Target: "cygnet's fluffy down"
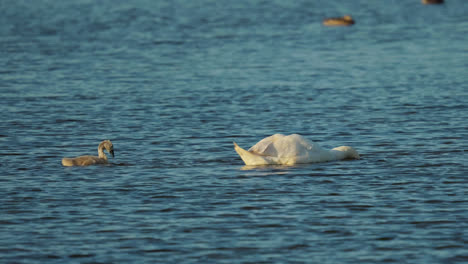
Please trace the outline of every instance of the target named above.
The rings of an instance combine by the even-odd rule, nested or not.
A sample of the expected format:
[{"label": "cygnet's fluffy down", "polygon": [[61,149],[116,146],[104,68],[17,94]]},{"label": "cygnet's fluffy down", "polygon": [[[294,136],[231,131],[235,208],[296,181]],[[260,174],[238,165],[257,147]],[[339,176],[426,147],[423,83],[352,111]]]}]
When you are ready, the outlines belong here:
[{"label": "cygnet's fluffy down", "polygon": [[288,165],[323,162],[346,159],[359,159],[360,157],[356,150],[347,146],[343,146],[327,150],[323,149],[317,144],[297,134],[288,135],[276,134],[263,139],[256,144],[247,151],[240,147],[234,142],[235,149],[246,165]]},{"label": "cygnet's fluffy down", "polygon": [[110,140],[104,140],[99,144],[98,149],[98,156],[88,156],[90,155],[76,157],[74,158],[63,158],[62,161],[62,165],[65,166],[87,166],[97,164],[106,164],[108,163],[108,159],[104,151],[105,149],[109,153],[114,157],[114,152],[113,145]]}]

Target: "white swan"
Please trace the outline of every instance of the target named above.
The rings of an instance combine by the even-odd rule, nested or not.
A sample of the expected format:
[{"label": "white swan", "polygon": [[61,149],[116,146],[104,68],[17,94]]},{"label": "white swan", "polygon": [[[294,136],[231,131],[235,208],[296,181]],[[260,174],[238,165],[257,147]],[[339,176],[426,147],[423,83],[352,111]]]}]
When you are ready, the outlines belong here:
[{"label": "white swan", "polygon": [[104,149],[114,157],[114,154],[113,145],[110,140],[104,140],[99,144],[98,149],[98,156],[81,156],[73,158],[63,158],[62,161],[62,165],[65,166],[87,166],[97,164],[106,164],[108,163],[108,159],[105,153],[104,154]]},{"label": "white swan", "polygon": [[263,139],[256,144],[247,151],[240,147],[234,142],[235,149],[246,165],[268,165],[272,164],[281,165],[288,165],[323,162],[346,159],[359,159],[360,157],[356,150],[347,146],[343,146],[327,150],[323,149],[317,144],[304,138],[300,135],[294,134],[286,136],[281,134],[276,134]]}]

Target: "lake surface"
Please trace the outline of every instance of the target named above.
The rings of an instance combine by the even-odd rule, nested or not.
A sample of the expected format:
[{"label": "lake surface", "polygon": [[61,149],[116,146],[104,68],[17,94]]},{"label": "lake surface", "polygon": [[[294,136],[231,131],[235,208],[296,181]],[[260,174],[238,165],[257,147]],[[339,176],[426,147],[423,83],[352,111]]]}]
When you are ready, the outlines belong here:
[{"label": "lake surface", "polygon": [[[1,1],[0,27],[0,258],[2,263],[466,263],[468,259],[468,19],[468,1],[449,0],[443,5],[422,5],[419,0],[389,1],[269,1],[251,0],[229,1],[202,0],[184,1],[54,1]],[[232,141],[245,148],[274,133],[298,133],[326,148],[348,145],[357,148],[363,159],[296,166],[245,167],[233,148]],[[116,156],[109,165],[78,168],[61,166],[61,158],[97,153],[97,144],[106,138],[113,141]],[[357,23],[351,27],[323,27],[323,18],[351,14]]]}]

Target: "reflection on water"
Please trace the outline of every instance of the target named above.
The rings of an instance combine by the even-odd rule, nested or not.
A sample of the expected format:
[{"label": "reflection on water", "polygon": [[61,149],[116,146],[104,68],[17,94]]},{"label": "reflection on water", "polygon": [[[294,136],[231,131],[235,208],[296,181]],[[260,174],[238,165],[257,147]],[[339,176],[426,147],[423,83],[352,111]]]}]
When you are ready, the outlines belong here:
[{"label": "reflection on water", "polygon": [[252,175],[281,175],[288,174],[288,169],[292,168],[293,167],[297,167],[297,165],[295,166],[281,165],[270,165],[250,166],[246,165],[241,167],[240,170],[248,171],[252,171]]}]

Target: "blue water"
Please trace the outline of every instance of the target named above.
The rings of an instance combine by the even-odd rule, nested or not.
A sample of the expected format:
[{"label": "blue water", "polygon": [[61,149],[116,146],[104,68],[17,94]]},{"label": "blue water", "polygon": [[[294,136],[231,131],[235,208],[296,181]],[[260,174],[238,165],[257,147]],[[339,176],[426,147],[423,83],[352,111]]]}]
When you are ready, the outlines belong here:
[{"label": "blue water", "polygon": [[[0,35],[0,263],[466,263],[468,259],[468,120],[468,1],[449,0],[443,5],[422,5],[419,0],[385,1],[262,1],[258,0],[128,1],[0,1]],[[245,148],[274,133],[298,133],[326,148],[348,145],[357,148],[363,159],[286,167],[245,167],[233,148],[233,140]],[[97,153],[97,144],[106,138],[113,141],[116,156],[109,165],[80,168],[61,166],[61,158]],[[328,28],[321,25],[322,18],[351,14],[357,23],[351,27]]]}]

